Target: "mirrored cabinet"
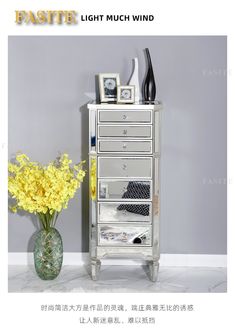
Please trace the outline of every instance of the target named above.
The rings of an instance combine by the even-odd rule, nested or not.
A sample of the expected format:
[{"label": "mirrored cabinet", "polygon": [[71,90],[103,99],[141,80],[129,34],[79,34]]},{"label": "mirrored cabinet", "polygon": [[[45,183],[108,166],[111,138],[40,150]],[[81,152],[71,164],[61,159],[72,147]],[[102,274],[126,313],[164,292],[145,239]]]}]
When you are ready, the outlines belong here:
[{"label": "mirrored cabinet", "polygon": [[92,280],[97,280],[102,259],[108,257],[114,257],[129,259],[144,259],[149,267],[149,277],[152,281],[156,281],[159,265],[159,255],[160,189],[159,185],[160,175],[160,113],[162,108],[161,104],[133,104],[129,105],[113,104],[104,104],[88,103],[89,115],[89,187],[90,191],[89,198],[89,242]]}]

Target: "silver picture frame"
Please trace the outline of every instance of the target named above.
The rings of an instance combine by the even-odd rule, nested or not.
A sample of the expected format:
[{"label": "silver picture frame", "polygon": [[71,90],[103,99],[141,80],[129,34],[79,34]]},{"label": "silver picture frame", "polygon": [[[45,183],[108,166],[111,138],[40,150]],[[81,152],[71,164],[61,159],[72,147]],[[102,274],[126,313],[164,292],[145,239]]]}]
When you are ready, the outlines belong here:
[{"label": "silver picture frame", "polygon": [[128,85],[122,86],[124,85],[119,85],[117,88],[117,103],[126,103],[133,104],[135,100],[135,86],[133,85]]},{"label": "silver picture frame", "polygon": [[120,77],[118,73],[100,73],[99,76],[99,86],[100,100],[101,104],[103,102],[116,102],[117,100],[117,88],[120,84]]}]

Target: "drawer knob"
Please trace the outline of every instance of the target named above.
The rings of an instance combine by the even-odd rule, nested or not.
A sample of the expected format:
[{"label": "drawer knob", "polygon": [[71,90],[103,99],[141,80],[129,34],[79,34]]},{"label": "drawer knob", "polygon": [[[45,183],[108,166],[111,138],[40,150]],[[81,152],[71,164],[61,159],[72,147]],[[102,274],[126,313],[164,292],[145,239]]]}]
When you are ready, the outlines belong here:
[{"label": "drawer knob", "polygon": [[126,149],[127,148],[127,144],[125,142],[123,145],[123,149]]},{"label": "drawer knob", "polygon": [[127,119],[127,115],[125,114],[124,113],[122,117],[124,120]]},{"label": "drawer knob", "polygon": [[125,164],[123,164],[122,169],[125,170],[127,169],[127,165]]},{"label": "drawer knob", "polygon": [[127,191],[127,187],[125,185],[123,188],[123,193]]},{"label": "drawer knob", "polygon": [[123,135],[127,135],[127,130],[125,128],[123,131]]}]

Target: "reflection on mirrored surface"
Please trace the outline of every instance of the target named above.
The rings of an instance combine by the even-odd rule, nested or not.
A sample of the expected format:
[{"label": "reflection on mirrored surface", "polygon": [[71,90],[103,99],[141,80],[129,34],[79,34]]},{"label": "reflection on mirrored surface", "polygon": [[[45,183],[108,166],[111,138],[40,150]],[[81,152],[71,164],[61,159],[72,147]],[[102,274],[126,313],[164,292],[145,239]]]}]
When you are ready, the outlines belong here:
[{"label": "reflection on mirrored surface", "polygon": [[99,221],[102,222],[148,222],[150,221],[151,209],[151,205],[150,203],[146,204],[126,202],[117,202],[115,203],[99,203]]},{"label": "reflection on mirrored surface", "polygon": [[152,158],[150,157],[139,158],[139,157],[128,158],[118,157],[98,157],[99,165],[98,172],[100,177],[113,178],[119,177],[142,178],[150,178],[152,175],[151,171],[152,165]]},{"label": "reflection on mirrored surface", "polygon": [[116,200],[125,199],[132,200],[130,199],[136,200],[141,199],[146,200],[150,200],[151,198],[150,193],[151,195],[151,182],[149,181],[139,181],[115,180],[99,180],[99,199],[106,200]]},{"label": "reflection on mirrored surface", "polygon": [[152,142],[151,140],[139,141],[129,141],[131,140],[125,141],[121,141],[115,140],[111,141],[105,140],[101,140],[99,141],[98,142],[99,152],[103,152],[122,153],[133,153],[135,152],[141,154],[152,153]]},{"label": "reflection on mirrored surface", "polygon": [[89,123],[90,129],[90,148],[92,151],[96,151],[96,115],[95,110],[92,110],[90,113],[90,125]]},{"label": "reflection on mirrored surface", "polygon": [[129,137],[146,138],[151,137],[151,135],[152,125],[144,125],[139,126],[127,125],[101,125],[98,127],[99,137]]},{"label": "reflection on mirrored surface", "polygon": [[104,225],[100,225],[99,242],[100,245],[106,245],[104,244],[115,245],[129,245],[136,246],[141,245],[141,246],[145,245],[149,245],[151,244],[151,240],[150,236],[151,234],[150,227],[140,226],[124,226],[120,225],[118,226]]}]

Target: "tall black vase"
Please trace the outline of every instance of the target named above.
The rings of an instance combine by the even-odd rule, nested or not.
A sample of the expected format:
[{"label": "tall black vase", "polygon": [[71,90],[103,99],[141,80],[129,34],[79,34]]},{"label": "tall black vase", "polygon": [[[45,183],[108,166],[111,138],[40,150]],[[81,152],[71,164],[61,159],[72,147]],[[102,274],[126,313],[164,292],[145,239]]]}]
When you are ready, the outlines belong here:
[{"label": "tall black vase", "polygon": [[149,50],[147,47],[145,50],[147,62],[147,73],[145,79],[143,83],[143,94],[144,102],[149,103],[154,103],[156,95],[156,88],[154,76],[151,59],[150,55]]}]

